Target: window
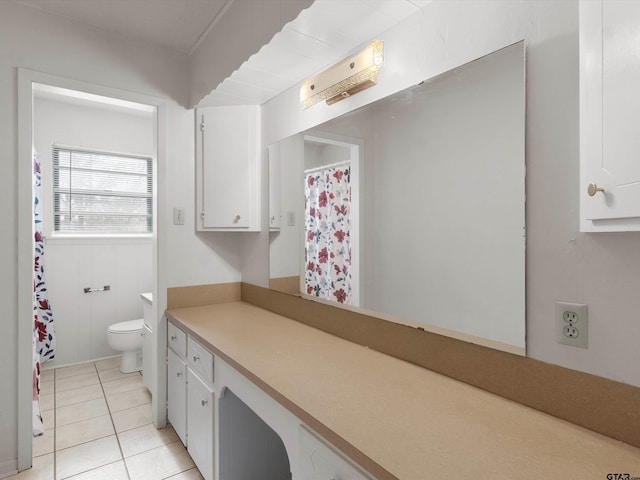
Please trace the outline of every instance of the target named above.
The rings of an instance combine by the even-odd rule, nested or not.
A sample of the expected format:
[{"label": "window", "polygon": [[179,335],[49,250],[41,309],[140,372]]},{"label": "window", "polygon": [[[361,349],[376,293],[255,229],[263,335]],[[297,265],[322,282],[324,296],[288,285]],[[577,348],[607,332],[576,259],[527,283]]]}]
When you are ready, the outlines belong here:
[{"label": "window", "polygon": [[152,232],[153,203],[152,198],[152,159],[147,157],[109,153],[72,148],[54,146],[53,157],[54,233],[117,234],[135,234]]}]

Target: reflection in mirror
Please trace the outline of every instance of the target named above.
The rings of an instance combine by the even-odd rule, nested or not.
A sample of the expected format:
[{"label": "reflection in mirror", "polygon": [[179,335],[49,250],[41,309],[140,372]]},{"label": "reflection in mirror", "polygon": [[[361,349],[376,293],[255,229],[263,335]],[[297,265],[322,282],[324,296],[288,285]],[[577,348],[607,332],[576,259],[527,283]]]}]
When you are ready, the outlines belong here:
[{"label": "reflection in mirror", "polygon": [[270,175],[270,287],[277,290],[373,311],[391,320],[522,354],[525,346],[525,275],[524,148],[525,128],[524,43],[520,42],[272,145],[269,149]]}]

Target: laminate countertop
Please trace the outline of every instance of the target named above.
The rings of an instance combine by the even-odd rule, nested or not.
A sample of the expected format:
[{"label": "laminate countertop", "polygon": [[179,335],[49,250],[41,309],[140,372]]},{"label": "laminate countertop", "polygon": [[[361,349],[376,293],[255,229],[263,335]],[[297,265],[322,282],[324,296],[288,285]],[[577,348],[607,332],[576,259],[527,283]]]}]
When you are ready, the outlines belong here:
[{"label": "laminate countertop", "polygon": [[[379,479],[497,479],[600,480],[640,477],[640,449],[564,421],[428,370],[342,339],[287,318],[242,302],[233,302],[168,310],[169,317],[206,347],[244,375],[309,426]],[[607,476],[619,473],[630,474],[626,477]]]}]

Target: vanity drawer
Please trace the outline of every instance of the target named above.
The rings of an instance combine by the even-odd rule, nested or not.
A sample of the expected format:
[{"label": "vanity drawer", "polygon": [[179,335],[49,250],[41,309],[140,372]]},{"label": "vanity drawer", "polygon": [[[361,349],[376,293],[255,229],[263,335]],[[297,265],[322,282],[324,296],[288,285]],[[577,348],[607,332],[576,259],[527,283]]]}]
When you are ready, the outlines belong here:
[{"label": "vanity drawer", "polygon": [[167,337],[168,345],[178,356],[180,358],[184,360],[186,356],[187,347],[187,343],[186,334],[172,323],[170,321],[168,324],[168,335]]},{"label": "vanity drawer", "polygon": [[341,455],[334,447],[330,446],[323,440],[304,426],[301,425],[299,431],[299,456],[302,475],[302,480],[326,480],[330,479],[341,480],[375,480],[353,463]]},{"label": "vanity drawer", "polygon": [[210,384],[213,384],[213,355],[192,338],[188,336],[187,343],[187,361],[190,367],[201,376],[202,379]]}]

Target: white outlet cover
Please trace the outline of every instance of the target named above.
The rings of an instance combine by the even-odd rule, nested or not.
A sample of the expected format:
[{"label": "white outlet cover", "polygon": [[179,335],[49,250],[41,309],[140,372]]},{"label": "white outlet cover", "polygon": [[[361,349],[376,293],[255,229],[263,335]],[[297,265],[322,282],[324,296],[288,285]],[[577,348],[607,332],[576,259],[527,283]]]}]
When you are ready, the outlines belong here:
[{"label": "white outlet cover", "polygon": [[184,225],[184,208],[180,207],[174,207],[173,210],[173,224],[176,225]]},{"label": "white outlet cover", "polygon": [[[588,324],[587,305],[568,302],[556,302],[556,328],[557,340],[560,344],[583,348],[588,348]],[[571,335],[566,335],[567,331],[571,331]],[[577,336],[572,336],[577,331]]]}]

